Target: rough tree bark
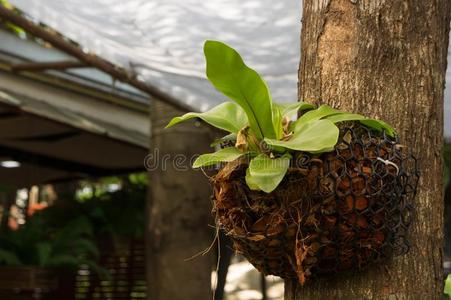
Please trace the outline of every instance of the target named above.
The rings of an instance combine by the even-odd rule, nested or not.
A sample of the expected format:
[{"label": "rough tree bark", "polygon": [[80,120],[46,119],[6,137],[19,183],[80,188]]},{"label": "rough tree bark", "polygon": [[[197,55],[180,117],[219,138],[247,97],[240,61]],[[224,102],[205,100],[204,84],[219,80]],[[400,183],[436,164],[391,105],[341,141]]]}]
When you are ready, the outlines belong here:
[{"label": "rough tree bark", "polygon": [[185,113],[164,103],[153,101],[151,118],[152,122],[151,159],[147,159],[147,166],[151,168],[149,175],[150,199],[148,203],[147,264],[148,300],[154,300],[211,299],[211,275],[214,251],[210,251],[208,255],[186,260],[192,256],[208,248],[214,237],[214,230],[208,227],[209,220],[214,223],[208,208],[210,203],[211,191],[208,180],[201,171],[191,170],[191,164],[189,160],[193,155],[210,152],[209,145],[213,139],[213,134],[211,130],[198,122],[194,121],[168,129],[162,130],[172,117]]},{"label": "rough tree bark", "polygon": [[327,103],[334,107],[386,120],[393,125],[402,138],[401,142],[411,147],[420,161],[422,176],[419,187],[419,193],[415,199],[416,219],[411,230],[412,247],[409,254],[395,259],[386,266],[376,266],[369,270],[356,275],[337,276],[333,279],[319,280],[302,287],[293,282],[286,282],[286,300],[327,299],[440,299],[443,285],[442,259],[443,233],[443,188],[442,184],[443,98],[451,4],[449,0],[426,1],[422,0],[304,0],[301,42],[301,61],[299,73],[299,101]]}]

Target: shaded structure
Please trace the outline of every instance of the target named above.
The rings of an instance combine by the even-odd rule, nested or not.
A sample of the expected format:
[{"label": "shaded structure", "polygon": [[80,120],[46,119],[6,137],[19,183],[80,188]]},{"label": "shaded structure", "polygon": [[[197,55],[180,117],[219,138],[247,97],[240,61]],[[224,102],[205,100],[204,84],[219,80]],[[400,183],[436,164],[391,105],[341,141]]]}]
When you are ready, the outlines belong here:
[{"label": "shaded structure", "polygon": [[83,68],[61,71],[36,69],[36,64],[43,62],[46,67],[54,67],[54,61],[71,61],[70,67],[75,63],[70,56],[53,48],[49,48],[30,40],[24,40],[7,32],[0,31],[0,77],[0,158],[4,163],[0,170],[1,184],[16,188],[45,183],[94,176],[103,176],[144,170],[143,160],[148,150],[149,132],[150,128],[148,116],[148,97],[141,92],[127,85],[116,83],[106,74],[96,70]]},{"label": "shaded structure", "polygon": [[[50,183],[69,183],[79,179],[93,179],[104,176],[119,175],[145,170],[144,159],[148,152],[150,132],[149,109],[149,98],[147,94],[106,74],[39,40],[22,38],[0,28],[0,176],[2,219],[2,229],[7,227],[10,208],[15,201],[17,189]],[[0,298],[21,297],[25,299],[97,299],[104,296],[113,299],[145,299],[146,285],[144,239],[126,239],[113,245],[108,240],[98,242],[101,253],[99,265],[111,271],[111,279],[102,279],[92,270],[83,265],[77,273],[59,272],[46,268],[20,266],[0,269],[1,284],[0,289]],[[61,197],[73,197],[73,190],[61,191]]]}]

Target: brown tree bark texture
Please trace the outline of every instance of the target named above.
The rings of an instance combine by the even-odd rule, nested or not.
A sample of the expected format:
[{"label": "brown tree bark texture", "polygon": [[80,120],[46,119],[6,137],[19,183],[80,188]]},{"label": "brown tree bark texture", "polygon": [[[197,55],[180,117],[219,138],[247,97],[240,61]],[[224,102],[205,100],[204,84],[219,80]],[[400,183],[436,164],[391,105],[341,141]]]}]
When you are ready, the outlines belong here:
[{"label": "brown tree bark texture", "polygon": [[375,266],[359,274],[337,275],[331,279],[321,279],[302,287],[294,282],[286,282],[286,300],[329,299],[440,299],[443,289],[442,252],[443,242],[443,169],[442,156],[443,134],[443,101],[451,3],[447,0],[304,0],[301,41],[301,60],[299,72],[299,101],[326,103],[334,107],[388,121],[394,126],[401,138],[401,142],[409,146],[420,160],[422,174],[419,186],[419,193],[415,199],[416,215],[411,231],[411,251],[406,255],[396,258],[388,264]]},{"label": "brown tree bark texture", "polygon": [[193,121],[168,129],[163,129],[172,117],[185,113],[166,104],[154,101],[151,117],[152,121],[152,129],[151,152],[154,157],[151,161],[154,167],[149,173],[150,200],[148,204],[147,253],[147,291],[149,300],[158,300],[211,299],[211,271],[214,264],[213,255],[214,251],[188,260],[192,256],[208,248],[214,237],[214,230],[207,224],[213,224],[213,219],[208,208],[210,204],[211,190],[207,177],[200,171],[192,170],[190,161],[183,158],[190,158],[197,154],[211,152],[209,145],[213,139],[213,132],[198,122]]}]

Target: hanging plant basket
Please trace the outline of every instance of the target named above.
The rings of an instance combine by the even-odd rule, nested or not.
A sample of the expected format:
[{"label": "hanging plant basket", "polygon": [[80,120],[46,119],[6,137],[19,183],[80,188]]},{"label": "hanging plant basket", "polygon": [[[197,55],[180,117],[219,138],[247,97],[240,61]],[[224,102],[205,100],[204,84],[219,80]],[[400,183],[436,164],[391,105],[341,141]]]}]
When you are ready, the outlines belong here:
[{"label": "hanging plant basket", "polygon": [[[246,66],[237,52],[221,42],[207,41],[204,47],[207,64],[207,76],[216,88],[234,101],[224,103],[204,113],[189,113],[171,120],[167,127],[192,118],[199,118],[209,124],[230,133],[211,145],[221,148],[217,152],[200,155],[194,162],[193,168],[221,165],[218,173],[210,180],[213,187],[213,211],[216,216],[217,226],[226,232],[234,242],[234,248],[241,253],[262,273],[297,279],[302,284],[311,276],[364,268],[369,265],[409,251],[407,231],[412,219],[412,203],[419,177],[417,162],[408,149],[399,143],[395,130],[387,123],[358,114],[344,112],[323,104],[317,108],[307,103],[278,104],[273,102],[267,85],[258,73]],[[299,119],[292,119],[297,114]]]},{"label": "hanging plant basket", "polygon": [[296,278],[303,284],[308,276],[327,274],[353,269],[361,269],[369,265],[407,252],[409,248],[407,233],[412,217],[412,201],[418,181],[418,172],[416,160],[396,139],[369,129],[357,123],[341,126],[339,140],[334,151],[317,155],[300,152],[295,153],[285,177],[276,189],[270,193],[250,190],[246,183],[245,174],[249,162],[245,159],[239,159],[226,164],[211,181],[214,189],[213,204],[217,225],[229,235],[234,242],[234,249],[243,255],[261,272],[286,278]]}]

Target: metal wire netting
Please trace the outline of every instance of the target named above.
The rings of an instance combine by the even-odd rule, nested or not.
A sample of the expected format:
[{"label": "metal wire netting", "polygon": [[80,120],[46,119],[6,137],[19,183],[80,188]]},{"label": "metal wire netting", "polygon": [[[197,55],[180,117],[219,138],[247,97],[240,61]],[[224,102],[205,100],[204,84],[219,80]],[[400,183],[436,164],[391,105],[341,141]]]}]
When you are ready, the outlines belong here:
[{"label": "metal wire netting", "polygon": [[407,148],[400,144],[397,139],[369,129],[358,123],[348,123],[341,127],[339,140],[333,152],[315,155],[300,152],[295,154],[285,178],[275,191],[268,193],[250,190],[245,183],[246,160],[238,160],[224,166],[211,181],[214,188],[213,211],[216,216],[218,226],[232,238],[235,250],[243,255],[261,272],[288,278],[297,278],[301,284],[310,276],[335,273],[347,270],[360,270],[373,263],[406,253],[409,249],[407,231],[412,220],[413,210],[412,201],[415,195],[419,176],[417,161]]}]

